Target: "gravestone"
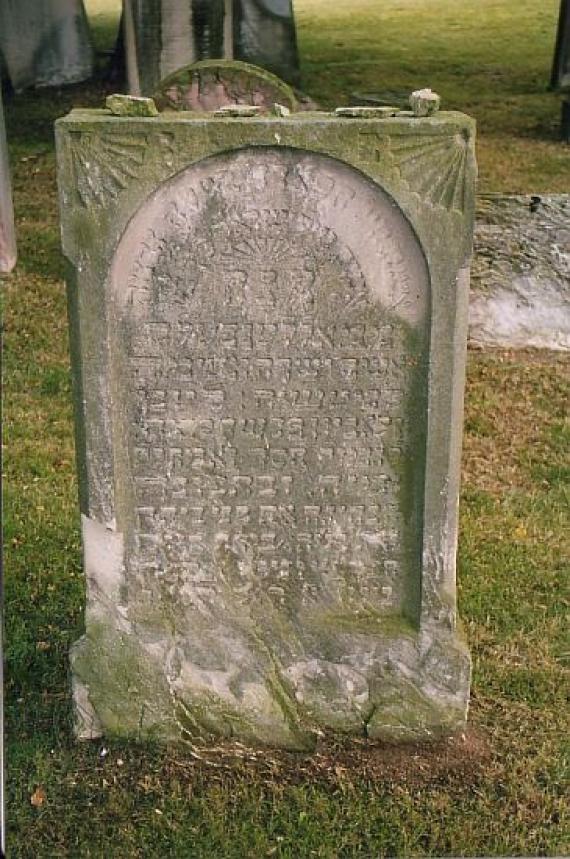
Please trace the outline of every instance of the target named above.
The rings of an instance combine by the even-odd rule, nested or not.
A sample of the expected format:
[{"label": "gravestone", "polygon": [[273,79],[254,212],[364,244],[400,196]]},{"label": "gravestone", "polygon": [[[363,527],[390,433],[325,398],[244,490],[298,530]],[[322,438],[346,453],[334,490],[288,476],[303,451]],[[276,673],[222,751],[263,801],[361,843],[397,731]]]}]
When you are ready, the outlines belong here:
[{"label": "gravestone", "polygon": [[235,57],[265,68],[292,84],[300,84],[299,63],[292,0],[240,0],[235,6],[234,37],[234,53]]},{"label": "gravestone", "polygon": [[290,1],[231,0],[124,0],[124,27],[129,93],[152,95],[162,80],[182,68],[207,59],[242,60],[262,67],[292,82],[298,82],[298,67],[294,25]]},{"label": "gravestone", "polygon": [[82,0],[1,0],[0,5],[0,49],[13,87],[17,92],[27,87],[58,86],[75,83],[91,77],[93,66],[93,55],[87,18]]},{"label": "gravestone", "polygon": [[151,95],[161,80],[180,68],[204,59],[227,56],[227,43],[232,44],[231,35],[224,31],[224,16],[225,0],[124,0],[124,29],[129,93]]},{"label": "gravestone", "polygon": [[15,235],[8,152],[5,130],[2,97],[0,89],[0,274],[10,272],[16,263],[16,239]]},{"label": "gravestone", "polygon": [[550,85],[552,89],[565,91],[570,93],[570,3],[566,0],[561,0],[558,23],[555,49],[551,73]]},{"label": "gravestone", "polygon": [[232,737],[247,743],[309,749],[320,731],[332,730],[393,740],[427,738],[461,728],[467,713],[470,659],[456,627],[455,569],[462,406],[475,174],[472,120],[458,113],[440,113],[431,118],[345,119],[326,114],[246,119],[164,113],[155,118],[124,118],[101,111],[74,111],[56,124],[63,249],[70,262],[69,301],[87,602],[85,635],[74,645],[72,659],[78,737],[110,734],[180,738]]},{"label": "gravestone", "polygon": [[554,56],[551,72],[550,88],[561,92],[563,96],[561,108],[561,134],[563,142],[570,143],[570,0],[561,0]]},{"label": "gravestone", "polygon": [[261,68],[240,61],[222,60],[206,60],[181,69],[164,79],[153,97],[160,110],[211,111],[230,104],[250,105],[263,107],[267,112],[277,103],[293,111],[297,106],[295,95],[290,87],[274,75]]}]

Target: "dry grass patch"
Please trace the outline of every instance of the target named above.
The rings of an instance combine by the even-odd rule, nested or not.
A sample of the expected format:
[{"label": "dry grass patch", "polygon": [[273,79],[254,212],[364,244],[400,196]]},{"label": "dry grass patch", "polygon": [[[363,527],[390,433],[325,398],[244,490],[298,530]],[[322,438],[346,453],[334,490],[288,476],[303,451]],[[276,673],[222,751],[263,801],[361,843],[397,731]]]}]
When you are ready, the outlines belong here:
[{"label": "dry grass patch", "polygon": [[[570,400],[570,358],[562,353],[551,353],[523,350],[482,353],[472,353],[468,382],[469,410],[466,417],[466,436],[463,461],[463,479],[465,487],[473,486],[499,497],[510,488],[540,490],[533,479],[532,466],[549,458],[563,466],[559,457],[550,458],[551,434],[568,425],[567,405]],[[519,537],[523,539],[530,536],[521,530]]]}]

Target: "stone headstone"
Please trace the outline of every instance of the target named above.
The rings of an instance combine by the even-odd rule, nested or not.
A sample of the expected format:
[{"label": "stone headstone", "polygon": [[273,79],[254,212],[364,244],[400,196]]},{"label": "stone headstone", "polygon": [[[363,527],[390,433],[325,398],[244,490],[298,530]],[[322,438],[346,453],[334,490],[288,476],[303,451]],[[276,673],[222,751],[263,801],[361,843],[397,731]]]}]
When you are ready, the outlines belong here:
[{"label": "stone headstone", "polygon": [[207,59],[243,60],[278,74],[286,80],[297,82],[298,72],[294,26],[290,1],[275,0],[271,3],[247,0],[146,0],[124,0],[124,27],[129,91],[134,94],[152,95],[163,79],[185,67]]},{"label": "stone headstone", "polygon": [[124,0],[124,27],[128,85],[130,93],[152,95],[161,80],[180,68],[204,59],[225,57],[227,52],[224,42],[224,18],[225,0]]},{"label": "stone headstone", "polygon": [[13,87],[17,91],[30,87],[57,86],[75,83],[90,78],[93,70],[93,55],[87,18],[82,0],[3,0],[0,4],[0,49]]},{"label": "stone headstone", "polygon": [[298,84],[300,79],[298,54],[292,0],[239,0],[235,7],[234,36],[234,56],[267,69],[292,84]]},{"label": "stone headstone", "polygon": [[555,47],[550,84],[553,89],[565,91],[570,93],[570,3],[566,0],[561,0]]},{"label": "stone headstone", "polygon": [[5,131],[4,118],[1,90],[0,91],[0,273],[6,273],[12,270],[16,262],[16,242],[9,165],[7,143]]},{"label": "stone headstone", "polygon": [[561,139],[566,143],[570,143],[570,0],[561,0],[554,55],[551,73],[550,88],[563,94],[561,106]]},{"label": "stone headstone", "polygon": [[168,114],[140,120],[77,110],[56,124],[63,245],[73,273],[69,285],[87,604],[85,634],[74,647],[72,657],[78,735],[116,734],[170,738],[232,737],[245,742],[307,749],[322,730],[393,739],[429,738],[462,727],[466,717],[470,669],[469,655],[456,629],[455,575],[460,447],[474,185],[473,122],[459,113],[439,113],[435,118],[345,119],[328,114],[246,119]]},{"label": "stone headstone", "polygon": [[212,111],[228,105],[247,105],[263,107],[267,111],[273,110],[275,104],[281,104],[290,110],[294,110],[297,104],[294,92],[290,87],[270,72],[260,68],[240,61],[222,60],[206,60],[181,69],[162,81],[153,98],[161,111],[165,109],[199,111]]}]

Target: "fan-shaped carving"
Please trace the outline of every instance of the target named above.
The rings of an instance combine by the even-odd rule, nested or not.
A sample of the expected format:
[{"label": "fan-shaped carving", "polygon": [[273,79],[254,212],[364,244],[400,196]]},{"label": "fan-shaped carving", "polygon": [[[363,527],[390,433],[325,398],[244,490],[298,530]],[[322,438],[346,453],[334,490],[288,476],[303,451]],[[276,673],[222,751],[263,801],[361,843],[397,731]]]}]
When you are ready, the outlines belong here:
[{"label": "fan-shaped carving", "polygon": [[82,135],[76,140],[72,140],[72,156],[79,198],[86,207],[105,204],[109,198],[114,199],[126,188],[130,181],[140,175],[148,143],[146,136],[134,139],[117,136],[102,137],[95,135]]},{"label": "fan-shaped carving", "polygon": [[467,139],[459,133],[452,135],[434,135],[411,138],[407,136],[392,136],[389,148],[401,177],[411,190],[415,192],[435,206],[441,206],[449,210],[463,211],[465,203],[465,192],[466,166],[468,154]]}]

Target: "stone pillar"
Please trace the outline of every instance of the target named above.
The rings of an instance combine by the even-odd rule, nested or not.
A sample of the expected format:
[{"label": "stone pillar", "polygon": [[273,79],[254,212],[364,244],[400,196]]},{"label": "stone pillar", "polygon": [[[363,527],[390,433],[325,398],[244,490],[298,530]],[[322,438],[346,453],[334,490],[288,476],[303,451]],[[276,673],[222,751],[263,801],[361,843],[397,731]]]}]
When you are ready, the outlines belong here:
[{"label": "stone pillar", "polygon": [[124,19],[129,91],[133,94],[151,95],[163,79],[183,67],[205,59],[243,59],[278,74],[286,80],[297,82],[298,66],[294,24],[290,0],[266,0],[262,3],[251,0],[124,0]]},{"label": "stone pillar", "polygon": [[343,118],[328,114],[245,118],[164,113],[152,119],[106,115],[100,111],[74,111],[56,124],[63,250],[70,263],[69,300],[87,596],[86,634],[72,649],[78,736],[109,734],[185,739],[227,737],[251,743],[308,749],[323,729],[392,740],[427,739],[460,729],[465,722],[469,690],[470,658],[456,626],[455,564],[469,271],[474,213],[474,123],[459,113],[439,113],[433,117]]},{"label": "stone pillar", "polygon": [[1,91],[0,89],[0,273],[7,273],[13,268],[16,262],[16,243],[8,156]]},{"label": "stone pillar", "polygon": [[93,56],[87,18],[82,0],[3,0],[0,4],[0,47],[12,85],[17,92],[27,87],[56,86],[75,83],[89,78],[92,74]]}]

